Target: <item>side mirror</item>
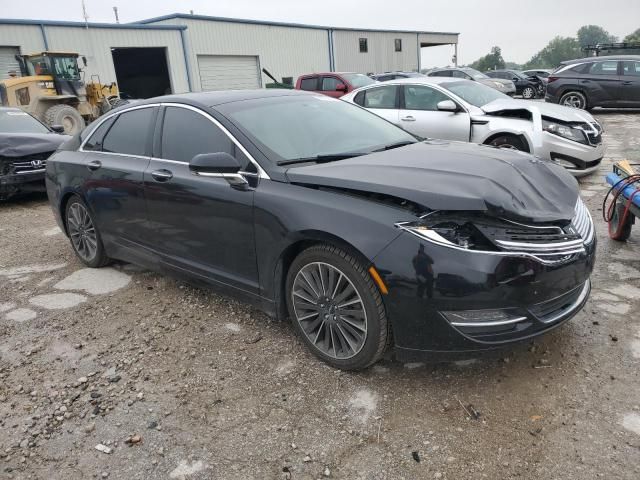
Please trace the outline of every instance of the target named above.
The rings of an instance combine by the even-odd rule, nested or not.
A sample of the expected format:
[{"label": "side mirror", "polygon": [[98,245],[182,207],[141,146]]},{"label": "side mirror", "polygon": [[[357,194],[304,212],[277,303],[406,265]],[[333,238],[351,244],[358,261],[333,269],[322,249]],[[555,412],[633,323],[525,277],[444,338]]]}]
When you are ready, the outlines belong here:
[{"label": "side mirror", "polygon": [[451,100],[442,100],[444,101],[440,101],[437,105],[437,110],[440,111],[451,112],[455,113],[459,110],[457,105]]},{"label": "side mirror", "polygon": [[60,125],[53,125],[49,128],[54,132],[60,134],[64,133],[64,126]]},{"label": "side mirror", "polygon": [[189,163],[189,169],[193,172],[199,174],[215,174],[211,176],[222,176],[225,174],[237,174],[241,168],[236,158],[225,152],[219,152],[217,153],[209,153],[196,155]]},{"label": "side mirror", "polygon": [[513,82],[517,82],[519,79],[518,77],[513,77],[512,80]]},{"label": "side mirror", "polygon": [[240,190],[247,190],[249,186],[249,182],[240,172],[241,166],[235,157],[225,152],[220,152],[216,153],[198,154],[189,162],[189,168],[192,173],[199,176],[224,178],[234,188]]},{"label": "side mirror", "polygon": [[87,60],[86,56],[82,56],[82,60],[85,68],[87,65]]},{"label": "side mirror", "polygon": [[346,93],[348,91],[348,87],[343,83],[339,83],[336,87],[336,89],[334,90]]}]

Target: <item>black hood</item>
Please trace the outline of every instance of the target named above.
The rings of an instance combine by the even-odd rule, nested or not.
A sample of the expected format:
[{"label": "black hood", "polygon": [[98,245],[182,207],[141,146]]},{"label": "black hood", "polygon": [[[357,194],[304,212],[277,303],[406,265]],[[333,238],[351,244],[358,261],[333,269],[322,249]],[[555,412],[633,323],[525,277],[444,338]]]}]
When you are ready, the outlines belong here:
[{"label": "black hood", "polygon": [[404,147],[330,163],[288,169],[287,176],[294,183],[340,188],[389,195],[416,203],[429,210],[472,211],[484,212],[489,215],[518,221],[539,222],[567,221],[572,219],[579,192],[577,181],[561,167],[520,152],[459,142],[427,141]]},{"label": "black hood", "polygon": [[70,139],[70,136],[52,133],[48,134],[22,133],[0,133],[0,157],[13,157],[13,158],[55,151],[63,143]]}]

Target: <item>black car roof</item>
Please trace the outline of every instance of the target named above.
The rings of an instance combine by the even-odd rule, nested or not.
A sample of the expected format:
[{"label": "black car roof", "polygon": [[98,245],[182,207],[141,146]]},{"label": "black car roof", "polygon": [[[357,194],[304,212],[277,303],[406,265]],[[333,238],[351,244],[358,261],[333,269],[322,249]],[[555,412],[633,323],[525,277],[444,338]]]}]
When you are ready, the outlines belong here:
[{"label": "black car roof", "polygon": [[243,90],[215,91],[175,94],[151,98],[140,102],[136,102],[136,105],[142,105],[150,103],[171,102],[193,104],[198,104],[204,106],[211,106],[240,101],[256,99],[302,95],[318,95],[313,93],[290,89],[256,89],[254,90]]},{"label": "black car roof", "polygon": [[579,59],[569,60],[561,62],[562,65],[567,65],[576,63],[580,63],[590,61],[604,61],[608,60],[613,61],[618,61],[629,60],[640,61],[640,55],[614,55],[610,56],[597,56],[587,57]]}]

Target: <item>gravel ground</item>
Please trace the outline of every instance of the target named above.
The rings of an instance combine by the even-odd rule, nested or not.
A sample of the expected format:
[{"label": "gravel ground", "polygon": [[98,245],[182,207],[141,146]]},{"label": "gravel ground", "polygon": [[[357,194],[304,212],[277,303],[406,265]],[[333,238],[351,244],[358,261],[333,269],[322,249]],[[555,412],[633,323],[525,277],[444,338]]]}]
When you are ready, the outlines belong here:
[{"label": "gravel ground", "polygon": [[448,364],[402,364],[388,359],[362,373],[344,373],[322,364],[307,352],[288,324],[272,322],[262,313],[208,291],[195,289],[173,279],[123,264],[100,270],[87,270],[75,259],[65,236],[57,229],[45,197],[32,197],[0,205],[0,478],[33,479],[315,479],[319,478],[368,479],[539,479],[640,479],[640,321],[635,313],[640,297],[640,225],[626,245],[609,242],[601,215],[601,202],[606,189],[603,178],[612,161],[625,158],[640,162],[640,125],[638,113],[595,112],[606,128],[607,158],[599,172],[581,181],[582,193],[593,214],[600,243],[591,299],[582,313],[561,328],[534,342],[504,351],[501,355]]}]

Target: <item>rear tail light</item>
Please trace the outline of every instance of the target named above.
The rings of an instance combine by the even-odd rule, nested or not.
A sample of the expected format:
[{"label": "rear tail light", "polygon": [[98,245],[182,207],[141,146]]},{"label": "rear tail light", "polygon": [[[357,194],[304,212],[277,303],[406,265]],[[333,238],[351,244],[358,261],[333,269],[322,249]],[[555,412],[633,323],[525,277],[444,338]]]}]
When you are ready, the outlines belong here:
[{"label": "rear tail light", "polygon": [[548,79],[548,83],[550,83],[557,80],[560,77],[554,76],[549,76]]}]

